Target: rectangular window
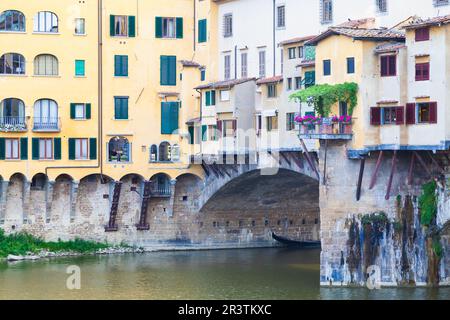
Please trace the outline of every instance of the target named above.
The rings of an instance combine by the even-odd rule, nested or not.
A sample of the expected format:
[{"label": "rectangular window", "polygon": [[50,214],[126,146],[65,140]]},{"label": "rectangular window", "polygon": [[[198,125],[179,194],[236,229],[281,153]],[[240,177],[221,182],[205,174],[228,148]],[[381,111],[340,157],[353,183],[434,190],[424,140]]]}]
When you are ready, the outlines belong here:
[{"label": "rectangular window", "polygon": [[86,119],[86,111],[85,104],[75,104],[74,109],[75,116],[74,118],[79,120],[82,119]]},{"label": "rectangular window", "polygon": [[449,4],[449,0],[433,0],[434,7],[435,6],[440,6],[447,5]]},{"label": "rectangular window", "polygon": [[430,63],[428,62],[424,63],[416,63],[415,69],[416,74],[415,79],[417,81],[426,81],[430,79]]},{"label": "rectangular window", "polygon": [[275,98],[277,95],[276,88],[276,84],[271,84],[267,85],[267,97],[270,98]]},{"label": "rectangular window", "polygon": [[206,79],[206,70],[204,69],[200,69],[200,79],[201,81],[205,81]]},{"label": "rectangular window", "polygon": [[220,100],[223,101],[229,101],[230,99],[230,91],[228,90],[221,90],[220,93]]},{"label": "rectangular window", "polygon": [[75,139],[75,160],[87,160],[88,158],[88,139],[84,138],[80,139]]},{"label": "rectangular window", "polygon": [[288,51],[288,55],[289,59],[295,59],[296,57],[296,50],[297,52],[296,48],[289,48]]},{"label": "rectangular window", "polygon": [[75,60],[75,76],[85,76],[85,60]]},{"label": "rectangular window", "polygon": [[248,56],[247,52],[243,52],[242,54],[241,52],[241,77],[243,78],[247,78],[248,76]]},{"label": "rectangular window", "polygon": [[213,91],[206,91],[205,94],[205,102],[206,106],[214,106],[216,103],[216,91],[212,90]]},{"label": "rectangular window", "polygon": [[216,125],[209,125],[208,128],[208,140],[211,141],[215,141],[217,140],[217,136],[216,132],[217,128]]},{"label": "rectangular window", "polygon": [[381,76],[384,77],[392,76],[396,76],[396,55],[387,55],[385,56],[381,56]]},{"label": "rectangular window", "polygon": [[114,58],[115,63],[114,72],[114,76],[119,77],[128,76],[128,56],[126,55],[115,55],[115,60]]},{"label": "rectangular window", "polygon": [[315,85],[315,71],[308,71],[306,72],[305,73],[305,88],[311,87],[311,86]]},{"label": "rectangular window", "polygon": [[115,108],[115,112],[114,114],[115,120],[127,120],[128,118],[128,102],[129,98],[127,97],[115,97],[114,100]]},{"label": "rectangular window", "polygon": [[428,27],[425,27],[421,28],[415,29],[415,41],[418,42],[422,41],[426,41],[430,40],[430,30]]},{"label": "rectangular window", "polygon": [[347,73],[350,74],[354,74],[355,72],[355,59],[354,57],[351,57],[347,58]]},{"label": "rectangular window", "polygon": [[198,41],[199,43],[203,43],[207,42],[207,19],[203,19],[198,21],[198,27],[199,31],[198,32]]},{"label": "rectangular window", "polygon": [[332,0],[321,0],[321,23],[325,24],[326,23],[331,23],[333,20],[333,5]]},{"label": "rectangular window", "polygon": [[236,120],[224,120],[223,123],[223,136],[226,137],[233,137],[235,136],[236,126]]},{"label": "rectangular window", "polygon": [[225,55],[224,58],[224,78],[225,80],[229,80],[231,77],[231,56],[229,55]]},{"label": "rectangular window", "polygon": [[430,110],[429,103],[419,103],[417,109],[418,107],[418,123],[429,123],[430,121]]},{"label": "rectangular window", "polygon": [[85,19],[83,18],[78,18],[76,19],[75,20],[75,34],[78,35],[84,35],[86,34],[85,29]]},{"label": "rectangular window", "polygon": [[331,75],[331,60],[323,60],[323,74],[324,76],[328,76]]},{"label": "rectangular window", "polygon": [[385,107],[381,109],[382,115],[382,124],[396,124],[397,122],[397,112],[396,107]]},{"label": "rectangular window", "polygon": [[285,7],[284,5],[282,6],[278,6],[277,9],[277,27],[280,28],[284,28],[285,26]]},{"label": "rectangular window", "polygon": [[162,38],[176,38],[176,18],[171,17],[169,18],[162,18]]},{"label": "rectangular window", "polygon": [[266,74],[266,52],[264,51],[259,51],[259,77],[261,78],[265,78]]},{"label": "rectangular window", "polygon": [[233,34],[233,19],[232,14],[225,14],[223,18],[223,31],[224,37],[231,37]]},{"label": "rectangular window", "polygon": [[292,90],[292,78],[287,78],[287,90]]},{"label": "rectangular window", "polygon": [[273,131],[278,129],[278,116],[271,116],[266,118],[267,127],[267,131]]},{"label": "rectangular window", "polygon": [[286,129],[287,131],[291,131],[295,129],[295,123],[294,119],[295,117],[295,113],[287,113],[286,116]]},{"label": "rectangular window", "polygon": [[176,56],[160,56],[160,85],[165,86],[165,85],[170,86],[175,86],[176,84],[176,77],[177,71]]},{"label": "rectangular window", "polygon": [[178,133],[179,125],[179,116],[180,102],[176,101],[170,102],[161,102],[161,134],[165,134],[172,135]]},{"label": "rectangular window", "polygon": [[387,13],[387,0],[376,0],[376,4],[377,12],[380,13]]},{"label": "rectangular window", "polygon": [[301,89],[302,83],[302,78],[300,77],[295,77],[295,89]]},{"label": "rectangular window", "polygon": [[5,139],[5,159],[10,160],[18,160],[19,158],[19,139]]},{"label": "rectangular window", "polygon": [[298,49],[298,54],[299,58],[302,58],[300,59],[304,58],[304,48],[303,46],[299,46]]},{"label": "rectangular window", "polygon": [[114,25],[114,31],[113,35],[116,36],[128,36],[128,17],[126,16],[112,16],[114,17],[113,21]]},{"label": "rectangular window", "polygon": [[39,159],[42,160],[49,160],[53,159],[53,139],[46,139],[40,138],[39,141]]}]

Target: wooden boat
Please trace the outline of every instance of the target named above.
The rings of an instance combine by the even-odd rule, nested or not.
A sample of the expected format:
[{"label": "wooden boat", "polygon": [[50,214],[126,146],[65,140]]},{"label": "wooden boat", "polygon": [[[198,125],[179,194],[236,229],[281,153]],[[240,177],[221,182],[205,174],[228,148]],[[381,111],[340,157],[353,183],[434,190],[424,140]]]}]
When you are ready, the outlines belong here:
[{"label": "wooden boat", "polygon": [[321,248],[321,242],[319,241],[302,241],[289,239],[281,236],[277,236],[273,231],[272,233],[272,238],[277,241],[281,243],[290,247],[309,248]]}]

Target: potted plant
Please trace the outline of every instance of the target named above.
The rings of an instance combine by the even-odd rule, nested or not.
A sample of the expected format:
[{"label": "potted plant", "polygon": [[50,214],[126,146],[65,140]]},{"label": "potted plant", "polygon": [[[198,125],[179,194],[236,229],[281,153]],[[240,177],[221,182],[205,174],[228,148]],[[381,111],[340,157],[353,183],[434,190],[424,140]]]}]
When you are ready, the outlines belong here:
[{"label": "potted plant", "polygon": [[343,115],[345,116],[340,116],[339,121],[341,123],[342,129],[342,134],[352,134],[352,117],[349,115]]}]

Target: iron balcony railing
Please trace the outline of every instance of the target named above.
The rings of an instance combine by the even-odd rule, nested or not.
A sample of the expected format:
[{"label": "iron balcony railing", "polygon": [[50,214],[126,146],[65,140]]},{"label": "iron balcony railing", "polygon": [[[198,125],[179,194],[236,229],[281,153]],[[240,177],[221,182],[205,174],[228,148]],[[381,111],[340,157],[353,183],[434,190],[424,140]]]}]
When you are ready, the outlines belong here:
[{"label": "iron balcony railing", "polygon": [[11,132],[26,131],[27,127],[25,117],[13,116],[5,116],[0,118],[0,131],[5,132]]},{"label": "iron balcony railing", "polygon": [[347,123],[337,122],[332,122],[331,118],[327,118],[319,123],[299,123],[299,131],[300,137],[314,139],[314,138],[327,139],[352,139],[353,133],[353,127],[352,122]]},{"label": "iron balcony railing", "polygon": [[56,117],[40,117],[38,118],[34,118],[33,132],[34,131],[44,131],[51,132],[60,131],[60,118]]},{"label": "iron balcony railing", "polygon": [[151,190],[151,192],[152,196],[165,197],[170,197],[171,195],[171,190],[170,186],[158,184],[154,184],[154,185]]}]

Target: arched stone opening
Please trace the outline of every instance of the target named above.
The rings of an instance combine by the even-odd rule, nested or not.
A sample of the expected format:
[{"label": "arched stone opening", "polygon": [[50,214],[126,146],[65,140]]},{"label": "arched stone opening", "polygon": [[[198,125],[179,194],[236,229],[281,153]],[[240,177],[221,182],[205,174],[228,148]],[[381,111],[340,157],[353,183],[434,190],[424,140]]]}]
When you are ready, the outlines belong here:
[{"label": "arched stone opening", "polygon": [[25,176],[21,173],[15,173],[10,177],[6,193],[6,205],[4,223],[4,228],[6,232],[12,232],[19,231],[23,224],[27,222],[27,212],[23,212],[28,209],[26,206],[25,200],[29,197],[29,192],[27,192],[29,184]]},{"label": "arched stone opening", "polygon": [[144,186],[145,178],[138,174],[131,173],[126,175],[119,180],[122,182],[121,191],[116,221],[119,227],[124,225],[129,226],[134,228],[139,221],[143,195],[144,191]]}]

